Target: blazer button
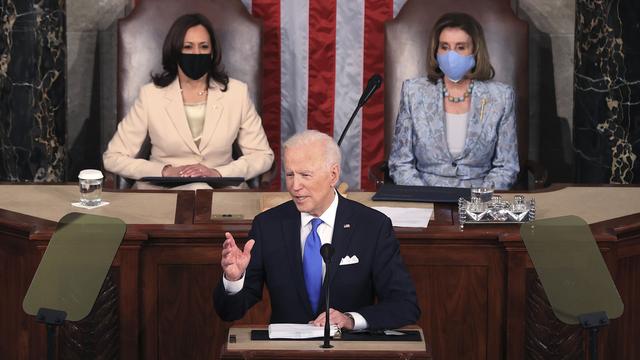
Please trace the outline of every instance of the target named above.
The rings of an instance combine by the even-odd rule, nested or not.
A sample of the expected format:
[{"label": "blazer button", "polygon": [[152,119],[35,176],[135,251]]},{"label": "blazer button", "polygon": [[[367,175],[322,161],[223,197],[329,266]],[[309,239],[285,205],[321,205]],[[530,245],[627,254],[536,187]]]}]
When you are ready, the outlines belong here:
[{"label": "blazer button", "polygon": [[452,167],[457,167],[457,161],[456,163],[455,161],[451,163]]}]

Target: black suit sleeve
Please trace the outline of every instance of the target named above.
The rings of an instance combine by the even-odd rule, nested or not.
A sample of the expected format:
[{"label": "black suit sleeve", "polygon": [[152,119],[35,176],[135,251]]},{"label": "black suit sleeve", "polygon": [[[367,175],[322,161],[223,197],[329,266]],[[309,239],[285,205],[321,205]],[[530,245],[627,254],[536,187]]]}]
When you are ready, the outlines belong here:
[{"label": "black suit sleeve", "polygon": [[245,273],[245,278],[242,290],[235,294],[231,295],[225,291],[223,282],[221,277],[214,291],[214,307],[220,318],[225,321],[234,321],[242,318],[249,309],[256,303],[262,299],[262,295],[264,282],[264,275],[262,257],[262,238],[260,228],[259,221],[254,221],[249,235],[249,239],[255,239],[255,244],[251,252],[251,257],[250,262]]},{"label": "black suit sleeve", "polygon": [[378,237],[375,242],[375,260],[372,265],[373,284],[378,303],[356,310],[367,320],[368,326],[371,330],[390,329],[416,323],[420,315],[415,288],[412,280],[402,261],[399,249],[399,243],[395,237],[390,219],[386,217],[382,222]]}]

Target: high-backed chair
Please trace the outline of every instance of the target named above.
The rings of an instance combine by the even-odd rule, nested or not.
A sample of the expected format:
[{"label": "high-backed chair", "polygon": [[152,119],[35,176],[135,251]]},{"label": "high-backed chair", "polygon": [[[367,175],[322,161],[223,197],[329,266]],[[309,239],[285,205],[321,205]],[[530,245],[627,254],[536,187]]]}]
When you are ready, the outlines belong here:
[{"label": "high-backed chair", "polygon": [[[199,12],[208,17],[212,24],[222,52],[222,61],[229,76],[248,83],[249,92],[258,112],[260,112],[261,68],[261,21],[251,16],[240,0],[137,0],[134,8],[128,16],[118,21],[118,95],[117,115],[119,121],[125,116],[135,101],[142,86],[151,81],[150,74],[162,72],[162,47],[165,36],[174,20],[183,14]],[[148,145],[143,147],[139,156],[148,156],[149,149]],[[117,186],[126,187],[125,179],[117,179]]]},{"label": "high-backed chair", "polygon": [[[389,154],[393,138],[395,123],[399,108],[400,94],[402,82],[407,79],[427,75],[426,65],[430,31],[437,19],[443,14],[449,12],[465,12],[475,17],[483,27],[491,62],[496,72],[495,80],[508,84],[514,87],[517,98],[517,118],[518,148],[521,171],[518,182],[518,187],[525,187],[528,179],[528,170],[533,171],[534,187],[540,187],[546,180],[546,174],[539,166],[528,161],[528,24],[517,18],[511,9],[509,0],[486,0],[479,2],[468,2],[445,0],[408,0],[395,19],[385,23],[385,156]],[[389,181],[385,163],[372,169],[370,176],[378,183]]]}]

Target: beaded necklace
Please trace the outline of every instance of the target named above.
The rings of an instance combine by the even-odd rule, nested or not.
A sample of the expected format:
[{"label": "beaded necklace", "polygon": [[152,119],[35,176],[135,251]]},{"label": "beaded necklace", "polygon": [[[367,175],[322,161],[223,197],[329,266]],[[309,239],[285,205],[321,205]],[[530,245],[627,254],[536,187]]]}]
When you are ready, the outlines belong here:
[{"label": "beaded necklace", "polygon": [[[197,95],[200,96],[207,95],[208,93],[208,89],[204,89],[206,90],[197,91]],[[181,87],[180,90],[181,94],[183,91],[183,90]]]},{"label": "beaded necklace", "polygon": [[457,97],[451,96],[449,96],[449,93],[446,87],[443,82],[443,96],[449,101],[454,103],[458,103],[462,102],[466,100],[466,98],[470,97],[472,93],[474,85],[474,80],[471,80],[467,89],[462,96]]}]

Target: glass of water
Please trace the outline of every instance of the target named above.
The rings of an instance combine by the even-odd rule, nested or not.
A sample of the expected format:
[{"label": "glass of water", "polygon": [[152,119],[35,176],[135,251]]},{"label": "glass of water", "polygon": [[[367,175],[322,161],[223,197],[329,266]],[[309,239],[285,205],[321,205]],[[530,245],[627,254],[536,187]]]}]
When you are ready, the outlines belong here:
[{"label": "glass of water", "polygon": [[103,175],[101,171],[93,169],[85,169],[80,172],[78,176],[79,180],[80,194],[80,201],[83,206],[95,206],[100,205],[101,201]]},{"label": "glass of water", "polygon": [[477,198],[480,203],[486,204],[490,202],[493,196],[494,190],[492,187],[478,187],[476,188],[472,188],[471,191],[471,202],[473,202],[475,198],[476,200]]}]

